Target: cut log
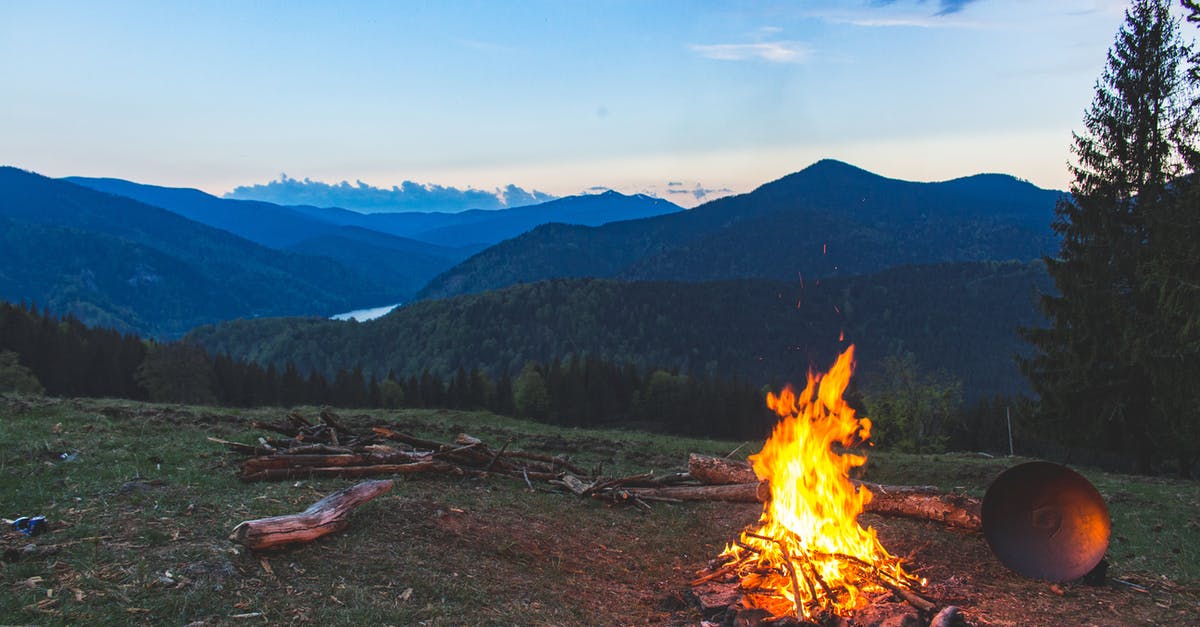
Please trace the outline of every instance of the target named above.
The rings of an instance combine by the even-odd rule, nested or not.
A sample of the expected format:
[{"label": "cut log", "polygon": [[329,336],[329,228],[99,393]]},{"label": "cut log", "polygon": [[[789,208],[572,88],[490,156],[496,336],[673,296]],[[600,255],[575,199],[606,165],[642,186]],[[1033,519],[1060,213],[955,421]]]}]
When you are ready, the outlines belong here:
[{"label": "cut log", "polygon": [[434,460],[399,464],[380,464],[353,466],[307,467],[309,466],[253,469],[248,471],[244,468],[239,477],[242,481],[290,480],[323,477],[337,477],[352,478],[393,474],[407,474],[429,472],[435,472],[457,476],[477,476],[482,473],[442,462]]},{"label": "cut log", "polygon": [[342,530],[348,526],[347,516],[353,509],[374,498],[389,491],[393,485],[392,480],[377,480],[364,482],[336,492],[318,501],[301,513],[240,522],[233,530],[229,538],[253,550],[258,550],[290,544],[310,542],[322,536]]},{"label": "cut log", "polygon": [[982,530],[981,505],[979,500],[965,495],[942,492],[931,486],[887,486],[865,482],[857,482],[860,486],[869,490],[872,494],[872,500],[865,506],[865,511],[877,514],[898,516],[935,521],[951,526],[969,530]]},{"label": "cut log", "polygon": [[[857,480],[851,480],[857,485],[870,491],[873,499],[864,507],[867,512],[937,521],[947,525],[970,530],[982,529],[980,500],[968,496],[942,492],[934,486],[889,486]],[[764,492],[765,484],[759,485],[750,465],[746,462],[692,453],[689,457],[689,474],[695,479],[712,486],[723,485],[740,486],[727,491],[711,491],[712,498],[706,496],[709,492],[697,492],[694,498],[674,494],[664,495],[687,500],[726,500],[749,503],[749,496],[753,494],[761,501],[766,499],[770,492]]]},{"label": "cut log", "polygon": [[745,461],[692,453],[689,457],[688,464],[688,472],[691,477],[700,482],[707,485],[721,485],[755,483],[759,481],[750,464]]},{"label": "cut log", "polygon": [[403,451],[396,451],[382,454],[365,453],[339,454],[322,455],[318,454],[284,454],[261,456],[248,459],[243,462],[243,469],[256,469],[313,466],[351,466],[381,464],[400,464],[431,461],[432,457],[429,453],[418,453]]},{"label": "cut log", "polygon": [[761,484],[764,489],[760,495],[760,483],[744,483],[742,484],[690,486],[673,486],[654,488],[624,488],[631,495],[641,497],[666,498],[688,501],[720,501],[751,503],[764,501],[769,493],[765,491],[766,483]]}]

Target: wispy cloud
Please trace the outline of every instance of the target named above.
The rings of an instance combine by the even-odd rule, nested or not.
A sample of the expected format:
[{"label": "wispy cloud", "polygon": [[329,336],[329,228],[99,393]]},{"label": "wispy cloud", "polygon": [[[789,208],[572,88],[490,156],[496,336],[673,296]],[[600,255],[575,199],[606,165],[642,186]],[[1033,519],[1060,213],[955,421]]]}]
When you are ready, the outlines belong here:
[{"label": "wispy cloud", "polygon": [[[937,2],[939,9],[933,14],[937,16],[944,16],[956,13],[961,11],[966,6],[978,0],[938,0]],[[899,0],[874,0],[873,4],[877,6],[883,6],[896,4]],[[927,0],[917,0],[920,4],[925,4]]]},{"label": "wispy cloud", "polygon": [[810,55],[810,50],[807,45],[800,42],[790,41],[729,44],[695,44],[688,46],[692,51],[705,58],[730,61],[758,60],[776,63],[800,63],[806,61]]},{"label": "wispy cloud", "polygon": [[[898,0],[872,0],[865,5],[852,9],[840,6],[836,9],[821,11],[813,14],[830,22],[865,27],[953,28],[976,27],[981,25],[962,17],[962,12],[969,5],[979,0]],[[936,4],[936,10],[930,14],[927,4]]]}]

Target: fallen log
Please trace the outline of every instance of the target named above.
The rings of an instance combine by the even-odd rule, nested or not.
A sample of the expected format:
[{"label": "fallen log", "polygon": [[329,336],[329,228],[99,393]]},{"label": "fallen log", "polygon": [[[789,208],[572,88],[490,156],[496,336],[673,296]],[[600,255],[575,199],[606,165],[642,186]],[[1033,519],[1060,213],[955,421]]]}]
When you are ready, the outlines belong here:
[{"label": "fallen log", "polygon": [[346,519],[350,511],[370,500],[389,491],[393,485],[393,480],[375,480],[361,483],[330,494],[300,513],[245,521],[235,526],[229,538],[253,550],[258,550],[290,544],[310,542],[325,535],[345,529],[349,523]]},{"label": "fallen log", "polygon": [[[969,496],[943,493],[926,487],[886,486],[864,482],[854,482],[872,493],[872,498],[866,505],[864,511],[881,515],[892,515],[933,521],[969,530],[981,530],[980,501]],[[689,501],[720,501],[750,503],[765,501],[769,496],[769,485],[764,482],[722,485],[676,486],[657,488],[625,488],[632,495],[647,498],[668,498]]]},{"label": "fallen log", "polygon": [[351,466],[381,464],[400,464],[430,461],[433,457],[428,453],[419,453],[404,451],[394,451],[386,453],[315,454],[281,454],[260,456],[248,459],[243,462],[243,469],[257,469],[314,466]]},{"label": "fallen log", "polygon": [[966,495],[942,492],[931,486],[887,486],[861,481],[854,481],[861,487],[869,490],[873,496],[864,510],[876,514],[891,515],[936,521],[951,526],[969,530],[978,530],[982,529],[981,508],[981,501]]},{"label": "fallen log", "polygon": [[312,467],[308,466],[252,469],[248,471],[244,469],[239,478],[243,481],[291,480],[324,477],[337,477],[352,478],[393,474],[408,474],[428,472],[435,472],[457,476],[476,476],[482,473],[442,462],[431,460],[400,464],[379,464],[355,466]]},{"label": "fallen log", "polygon": [[[890,486],[852,479],[853,484],[871,491],[872,497],[864,511],[884,515],[891,515],[936,521],[951,526],[972,530],[982,529],[980,500],[968,496],[942,492],[934,486]],[[765,483],[759,483],[749,463],[741,461],[693,453],[689,457],[689,475],[707,485],[699,487],[736,486],[724,491],[701,491],[693,495],[689,493],[664,495],[687,500],[725,500],[737,502],[751,502],[751,496],[762,502],[770,495]]]},{"label": "fallen log", "polygon": [[764,482],[760,491],[760,483],[743,483],[741,484],[686,486],[674,486],[647,488],[624,488],[629,494],[640,497],[664,498],[675,499],[683,501],[718,501],[752,503],[765,501],[769,493]]}]

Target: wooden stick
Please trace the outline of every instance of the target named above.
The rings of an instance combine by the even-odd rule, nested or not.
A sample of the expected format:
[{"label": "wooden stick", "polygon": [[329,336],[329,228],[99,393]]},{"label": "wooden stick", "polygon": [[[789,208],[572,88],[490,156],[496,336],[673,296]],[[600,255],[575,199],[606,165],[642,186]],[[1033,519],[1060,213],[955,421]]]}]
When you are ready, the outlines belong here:
[{"label": "wooden stick", "polygon": [[319,416],[322,421],[333,429],[349,435],[354,433],[342,424],[338,415],[328,408],[326,408],[321,410]]},{"label": "wooden stick", "polygon": [[376,426],[371,428],[375,434],[385,438],[405,443],[417,448],[434,451],[440,451],[446,445],[440,442],[418,438],[402,432],[395,431],[386,427]]},{"label": "wooden stick", "polygon": [[793,588],[793,603],[795,616],[797,620],[803,620],[803,614],[801,609],[800,594],[800,588],[796,571],[786,547],[784,543],[774,538],[750,532],[745,532],[745,535],[776,544],[785,561],[784,562],[790,576]]},{"label": "wooden stick", "polygon": [[721,577],[735,570],[737,564],[730,562],[709,573],[691,581],[690,586],[696,586]]},{"label": "wooden stick", "polygon": [[213,437],[206,437],[207,440],[224,446],[233,451],[245,454],[258,455],[268,455],[275,449],[269,449],[251,445],[244,444]]},{"label": "wooden stick", "polygon": [[875,577],[876,581],[903,599],[921,612],[930,612],[937,606],[933,602],[910,590],[887,581],[885,577]]},{"label": "wooden stick", "polygon": [[260,429],[279,433],[286,436],[293,437],[297,434],[298,430],[294,427],[273,423],[258,421],[252,421],[251,426],[256,429]]},{"label": "wooden stick", "polygon": [[390,479],[364,482],[336,492],[318,501],[300,513],[240,522],[233,530],[230,539],[253,550],[257,550],[289,544],[310,542],[320,537],[346,528],[349,524],[346,519],[350,511],[370,500],[389,491],[394,484]]},{"label": "wooden stick", "polygon": [[490,471],[495,465],[498,459],[503,455],[505,451],[512,442],[510,437],[502,446],[500,450],[494,455],[488,465],[484,469],[485,472]]},{"label": "wooden stick", "polygon": [[588,475],[586,471],[576,466],[564,457],[552,456],[522,451],[510,451],[505,453],[505,457],[539,461],[551,464],[552,468],[561,468],[577,475]]}]

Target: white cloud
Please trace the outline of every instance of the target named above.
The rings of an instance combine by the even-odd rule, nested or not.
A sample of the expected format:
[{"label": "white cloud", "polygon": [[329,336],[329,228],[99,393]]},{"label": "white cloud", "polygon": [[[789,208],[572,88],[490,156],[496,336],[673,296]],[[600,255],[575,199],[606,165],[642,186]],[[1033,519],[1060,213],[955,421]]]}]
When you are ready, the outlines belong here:
[{"label": "white cloud", "polygon": [[689,46],[692,51],[707,59],[738,61],[755,59],[775,63],[800,63],[806,61],[810,55],[810,49],[803,43],[790,41],[751,43],[743,44],[718,44],[702,45],[696,44]]}]

